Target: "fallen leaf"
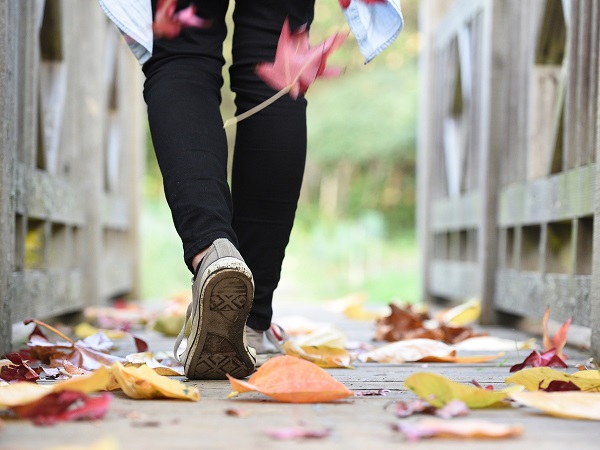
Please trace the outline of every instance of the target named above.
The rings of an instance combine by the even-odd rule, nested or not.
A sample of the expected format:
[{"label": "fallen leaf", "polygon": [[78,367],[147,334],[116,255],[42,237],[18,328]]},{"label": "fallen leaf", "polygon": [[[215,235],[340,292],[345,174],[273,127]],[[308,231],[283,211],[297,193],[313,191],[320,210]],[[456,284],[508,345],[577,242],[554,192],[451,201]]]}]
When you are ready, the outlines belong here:
[{"label": "fallen leaf", "polygon": [[436,407],[422,400],[415,400],[408,402],[403,402],[401,401],[397,403],[395,412],[397,417],[403,418],[411,416],[415,414],[428,414],[437,416],[446,419],[454,417],[467,415],[471,412],[464,402],[457,400],[453,400],[449,402],[441,408]]},{"label": "fallen leaf", "polygon": [[80,339],[84,339],[88,337],[92,336],[100,332],[110,339],[121,339],[129,335],[129,332],[119,329],[100,329],[92,325],[88,322],[82,322],[74,327],[73,331],[74,335]]},{"label": "fallen leaf", "polygon": [[440,312],[436,317],[439,322],[449,325],[458,327],[472,324],[478,321],[481,313],[481,302],[477,299],[471,299],[463,303],[454,307]]},{"label": "fallen leaf", "polygon": [[273,428],[265,430],[266,434],[275,439],[282,440],[311,439],[320,439],[328,437],[331,433],[331,428],[316,429],[303,427],[283,427],[281,428]]},{"label": "fallen leaf", "polygon": [[358,397],[373,396],[385,396],[389,393],[392,392],[388,389],[379,389],[375,391],[356,391],[355,390],[354,395]]},{"label": "fallen leaf", "polygon": [[533,338],[523,341],[518,341],[490,336],[480,336],[469,338],[455,344],[454,347],[457,351],[493,351],[497,352],[508,351],[515,351],[528,349],[532,349],[535,345],[536,340]]},{"label": "fallen leaf", "polygon": [[600,371],[596,370],[579,371],[572,374],[568,374],[563,372],[546,367],[540,367],[526,369],[519,371],[504,380],[508,384],[513,383],[521,386],[530,391],[536,391],[540,389],[547,389],[550,383],[554,381],[571,382],[584,392],[600,392]]},{"label": "fallen leaf", "polygon": [[111,366],[112,372],[124,393],[129,397],[139,399],[168,398],[196,401],[199,400],[199,391],[194,387],[189,386],[180,381],[158,375],[154,370],[145,365],[138,367],[125,367],[121,364],[117,362]]},{"label": "fallen leaf", "polygon": [[375,340],[379,340],[391,342],[414,339],[430,339],[439,341],[450,344],[455,344],[471,337],[488,335],[486,333],[478,333],[467,327],[451,326],[435,322],[433,327],[429,315],[425,312],[416,312],[411,305],[403,307],[394,304],[390,304],[390,314],[376,321]]},{"label": "fallen leaf", "polygon": [[[497,405],[508,397],[511,390],[510,388],[503,391],[492,391],[455,382],[438,374],[427,372],[419,372],[411,375],[405,380],[404,385],[422,399],[427,401],[434,406],[439,408],[454,400],[459,400],[465,403],[468,407],[473,409],[484,408]],[[520,388],[514,387],[515,390]]]},{"label": "fallen leaf", "polygon": [[395,425],[395,429],[403,433],[409,441],[416,441],[422,438],[436,437],[451,438],[506,438],[520,436],[523,432],[523,427],[519,425],[509,425],[492,422],[476,420],[461,420],[449,421],[441,419],[427,418],[417,422],[407,421],[401,421]]},{"label": "fallen leaf", "polygon": [[309,333],[302,336],[297,337],[294,341],[295,344],[301,347],[324,347],[344,349],[346,341],[346,336],[338,329],[330,325],[323,325]]},{"label": "fallen leaf", "polygon": [[549,383],[547,387],[545,388],[540,387],[539,391],[552,392],[576,391],[582,391],[579,387],[571,381],[564,381],[554,380]]},{"label": "fallen leaf", "polygon": [[555,348],[556,354],[560,359],[566,359],[566,357],[562,351],[566,344],[568,331],[572,318],[567,319],[552,338],[549,337],[548,324],[550,309],[551,308],[547,307],[544,314],[542,323],[543,327],[543,343],[545,352]]},{"label": "fallen leaf", "polygon": [[540,410],[550,415],[564,418],[600,420],[600,397],[597,393],[583,392],[547,392],[539,391],[537,392],[521,392],[511,394],[511,398],[519,404]]},{"label": "fallen leaf", "polygon": [[529,355],[525,359],[522,363],[516,364],[511,367],[509,371],[514,372],[521,370],[528,366],[537,367],[557,367],[566,368],[568,367],[564,361],[557,355],[555,349],[551,349],[540,354],[536,349]]},{"label": "fallen leaf", "polygon": [[412,339],[391,343],[368,352],[359,355],[358,360],[365,362],[396,363],[412,362],[421,360],[426,357],[438,356],[437,357],[456,355],[453,347],[439,341],[428,339]]},{"label": "fallen leaf", "polygon": [[9,362],[0,364],[0,379],[9,382],[27,381],[34,382],[39,378],[38,373],[29,366],[19,353],[10,353],[5,356],[6,360],[1,360]]},{"label": "fallen leaf", "polygon": [[181,364],[175,367],[162,364],[155,358],[153,353],[149,352],[142,352],[131,354],[126,356],[127,361],[131,364],[137,366],[145,365],[154,370],[158,375],[165,376],[184,376],[184,370]]},{"label": "fallen leaf", "polygon": [[236,394],[253,391],[261,393],[278,401],[294,403],[316,403],[333,401],[354,395],[349,389],[315,364],[295,357],[285,355],[272,358],[263,365],[246,381],[238,380],[228,375],[232,390]]},{"label": "fallen leaf", "polygon": [[313,347],[309,346],[300,346],[290,340],[284,342],[283,347],[287,355],[298,357],[311,362],[323,368],[352,368],[351,363],[351,357],[348,351],[344,349],[327,347],[325,346],[317,346]]},{"label": "fallen leaf", "polygon": [[453,355],[445,356],[431,356],[423,358],[418,361],[423,362],[433,362],[460,363],[464,364],[475,363],[482,363],[491,361],[499,358],[505,355],[504,351],[496,354],[490,355],[464,356],[457,356]]},{"label": "fallen leaf", "polygon": [[110,393],[103,393],[97,396],[89,396],[81,392],[64,390],[59,392],[53,392],[29,404],[14,406],[10,408],[17,417],[22,418],[31,419],[36,425],[52,425],[60,421],[87,420],[99,419],[103,417],[106,413],[112,397]]}]

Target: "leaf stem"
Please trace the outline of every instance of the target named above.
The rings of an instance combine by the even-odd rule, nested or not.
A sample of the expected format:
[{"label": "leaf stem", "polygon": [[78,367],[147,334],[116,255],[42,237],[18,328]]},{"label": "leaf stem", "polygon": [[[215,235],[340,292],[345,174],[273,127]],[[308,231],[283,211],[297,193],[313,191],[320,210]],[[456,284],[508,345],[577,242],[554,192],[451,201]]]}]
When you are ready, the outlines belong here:
[{"label": "leaf stem", "polygon": [[55,333],[67,341],[72,345],[74,345],[74,341],[72,340],[63,333],[54,327],[39,320],[35,319],[31,319],[24,322],[26,325],[30,323],[34,323],[47,329]]},{"label": "leaf stem", "polygon": [[233,125],[247,118],[265,108],[289,92],[294,84],[290,84],[278,92],[268,99],[264,101],[258,105],[243,113],[228,120],[224,123],[223,128]]}]

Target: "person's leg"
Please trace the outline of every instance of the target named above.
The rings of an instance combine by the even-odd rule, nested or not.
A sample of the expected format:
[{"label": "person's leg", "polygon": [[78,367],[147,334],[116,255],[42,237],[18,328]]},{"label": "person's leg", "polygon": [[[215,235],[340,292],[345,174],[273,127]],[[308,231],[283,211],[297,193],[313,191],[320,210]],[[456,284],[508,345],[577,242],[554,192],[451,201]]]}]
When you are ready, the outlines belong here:
[{"label": "person's leg", "polygon": [[[238,124],[237,128],[232,178],[233,210],[233,227],[238,238],[240,251],[252,271],[256,285],[253,305],[247,325],[258,330],[267,330],[271,324],[273,292],[279,282],[282,262],[294,220],[304,170],[306,151],[306,100],[302,97],[295,100],[286,95],[263,110]],[[275,91],[266,85],[255,73],[256,64],[265,61],[273,61],[279,37],[284,21],[288,17],[292,31],[304,24],[310,26],[314,13],[314,0],[237,0],[234,15],[233,64],[230,70],[232,90],[236,93],[237,114],[243,113],[273,95]]]},{"label": "person's leg", "polygon": [[[192,302],[188,308],[185,324],[175,343],[175,356],[182,362],[186,377],[194,379],[225,379],[227,373],[238,378],[248,376],[254,371],[256,362],[254,351],[247,346],[245,335],[245,324],[251,308],[254,289],[252,275],[235,246],[237,239],[232,227],[232,201],[227,179],[227,144],[220,111],[220,89],[223,83],[221,71],[223,63],[222,44],[226,35],[225,18],[227,0],[204,0],[199,6],[201,15],[214,21],[209,29],[184,28],[181,35],[171,40],[155,40],[153,55],[143,68],[147,78],[144,92],[154,146],[164,180],[165,191],[177,230],[183,242],[185,260],[191,270],[194,263],[199,263],[192,287]],[[185,350],[179,355],[179,347],[184,337],[188,338]],[[207,248],[206,256],[200,261],[198,255]],[[190,2],[180,1],[180,8]]]},{"label": "person's leg", "polygon": [[[153,56],[143,67],[146,78],[144,93],[153,143],[163,178],[166,197],[172,212],[174,223],[183,243],[185,261],[191,271],[193,257],[209,246],[218,238],[226,238],[237,245],[236,236],[231,226],[232,218],[232,206],[230,190],[227,181],[227,143],[220,112],[223,58],[222,44],[227,32],[224,19],[229,3],[225,0],[207,0],[198,3],[200,16],[213,19],[212,27],[206,29],[184,28],[179,36],[173,39],[158,39],[154,41]],[[154,9],[157,1],[152,1]]]}]

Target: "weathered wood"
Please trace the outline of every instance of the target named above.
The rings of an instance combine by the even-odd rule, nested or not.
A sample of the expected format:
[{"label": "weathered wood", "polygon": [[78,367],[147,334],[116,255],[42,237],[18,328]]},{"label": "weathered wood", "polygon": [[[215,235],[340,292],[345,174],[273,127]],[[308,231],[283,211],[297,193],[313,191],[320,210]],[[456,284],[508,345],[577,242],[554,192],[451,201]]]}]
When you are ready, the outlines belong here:
[{"label": "weathered wood", "polygon": [[0,102],[1,125],[0,142],[1,183],[0,206],[2,256],[0,298],[0,353],[9,348],[11,324],[28,317],[44,317],[82,309],[87,305],[100,303],[112,297],[137,292],[137,230],[144,134],[140,68],[112,23],[108,21],[96,0],[55,0],[21,1],[1,0],[2,14],[0,36]]},{"label": "weathered wood", "polygon": [[18,17],[17,4],[8,0],[0,0],[0,179],[2,183],[0,187],[0,354],[7,352],[10,348],[11,339],[12,295],[11,275],[14,253],[14,232],[15,228],[14,215],[14,196],[12,188],[17,135],[15,127],[11,126],[11,121],[17,112],[17,103],[16,99],[18,74],[16,70],[17,64],[17,40],[9,25],[15,23]]}]

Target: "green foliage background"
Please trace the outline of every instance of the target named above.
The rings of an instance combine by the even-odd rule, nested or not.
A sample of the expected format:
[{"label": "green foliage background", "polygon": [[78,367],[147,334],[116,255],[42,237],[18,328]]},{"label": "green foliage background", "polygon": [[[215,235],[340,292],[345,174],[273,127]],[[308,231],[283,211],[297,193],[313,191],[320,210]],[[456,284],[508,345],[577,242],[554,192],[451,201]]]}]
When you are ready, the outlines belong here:
[{"label": "green foliage background", "polygon": [[[337,297],[364,290],[371,301],[384,302],[398,298],[410,301],[418,301],[417,253],[414,240],[415,160],[417,108],[418,0],[402,0],[405,27],[397,40],[366,66],[353,36],[329,59],[329,64],[345,68],[345,73],[337,79],[318,80],[307,92],[309,138],[307,168],[295,226],[283,269],[281,295],[316,300]],[[146,206],[142,222],[143,294],[146,298],[163,298],[179,290],[189,289],[189,275],[181,260],[181,244],[173,229],[162,191],[162,180],[150,145],[148,150],[146,184]],[[337,0],[317,0],[314,24],[311,28],[311,43],[315,44],[334,33],[348,28]],[[234,115],[233,101],[226,78],[223,94],[222,115],[226,119]],[[228,141],[233,144],[234,132],[228,130]],[[225,55],[229,54],[230,42],[225,42]]]}]

